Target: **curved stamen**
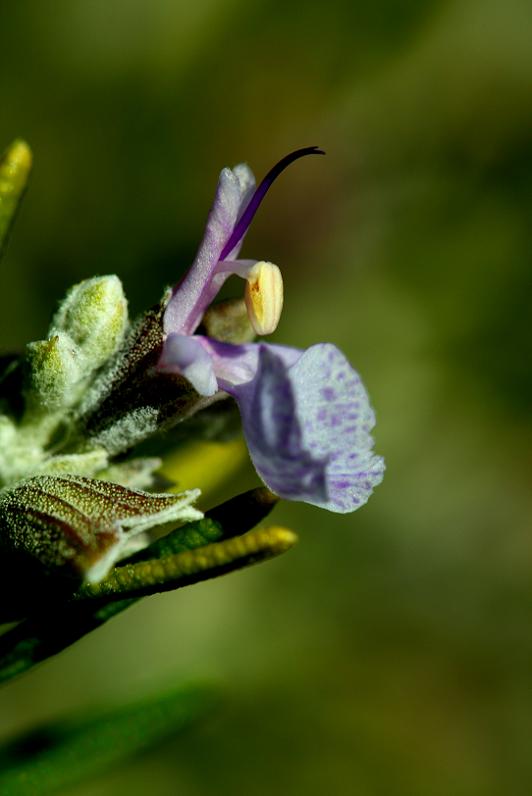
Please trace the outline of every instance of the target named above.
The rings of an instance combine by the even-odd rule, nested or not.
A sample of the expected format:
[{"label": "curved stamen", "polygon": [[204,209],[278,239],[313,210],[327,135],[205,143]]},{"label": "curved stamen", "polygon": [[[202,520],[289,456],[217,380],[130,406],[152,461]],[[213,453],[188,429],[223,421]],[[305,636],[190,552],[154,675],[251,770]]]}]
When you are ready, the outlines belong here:
[{"label": "curved stamen", "polygon": [[224,260],[231,252],[239,242],[244,235],[261,203],[270,187],[278,176],[294,161],[304,156],[314,154],[325,154],[325,152],[316,146],[298,149],[287,155],[276,164],[268,173],[264,178],[254,193],[237,223],[234,228],[230,237],[223,249],[220,256],[220,260]]}]

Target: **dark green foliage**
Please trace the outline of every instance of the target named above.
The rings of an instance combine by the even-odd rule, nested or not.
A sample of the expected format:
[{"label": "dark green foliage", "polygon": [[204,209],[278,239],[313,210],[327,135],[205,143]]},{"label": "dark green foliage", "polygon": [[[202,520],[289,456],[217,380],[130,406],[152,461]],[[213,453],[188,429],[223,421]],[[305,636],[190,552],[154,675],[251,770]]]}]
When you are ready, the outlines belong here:
[{"label": "dark green foliage", "polygon": [[178,733],[211,708],[214,703],[214,692],[206,687],[193,686],[176,690],[158,697],[145,699],[137,703],[85,717],[44,726],[23,735],[0,748],[0,792],[4,796],[36,796],[55,792],[91,777],[155,745],[167,737]]},{"label": "dark green foliage", "polygon": [[[266,490],[260,488],[241,494],[212,512],[213,517],[207,517],[177,529],[134,556],[128,562],[117,567],[101,583],[83,587],[73,601],[54,592],[35,595],[33,615],[0,637],[0,682],[8,680],[60,651],[127,608],[142,596],[191,584],[232,571],[283,552],[293,545],[296,539],[293,533],[277,528],[248,531],[270,512],[277,500]],[[215,520],[217,514],[224,523]]]}]

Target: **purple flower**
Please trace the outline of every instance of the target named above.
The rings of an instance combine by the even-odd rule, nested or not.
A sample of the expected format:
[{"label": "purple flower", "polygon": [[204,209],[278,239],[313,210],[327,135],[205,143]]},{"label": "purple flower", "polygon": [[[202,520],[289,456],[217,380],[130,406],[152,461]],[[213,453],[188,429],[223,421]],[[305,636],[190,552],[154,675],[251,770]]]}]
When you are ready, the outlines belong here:
[{"label": "purple flower", "polygon": [[282,306],[282,281],[279,269],[270,263],[236,259],[249,224],[272,182],[294,160],[308,154],[323,154],[313,146],[289,154],[270,171],[256,190],[252,171],[244,165],[222,171],[204,237],[192,266],[180,284],[175,287],[164,313],[165,342],[158,366],[160,370],[179,373],[186,377],[200,395],[211,396],[221,390],[233,396],[238,405],[251,458],[259,475],[270,489],[284,498],[303,501],[337,512],[351,512],[366,502],[375,486],[383,479],[384,459],[373,454],[370,432],[374,424],[374,416],[362,382],[343,354],[333,344],[317,344],[304,351],[284,346],[259,343],[235,345],[194,334],[206,310],[230,274],[237,274],[246,280],[246,303],[250,319],[258,335],[269,333],[276,328]]}]

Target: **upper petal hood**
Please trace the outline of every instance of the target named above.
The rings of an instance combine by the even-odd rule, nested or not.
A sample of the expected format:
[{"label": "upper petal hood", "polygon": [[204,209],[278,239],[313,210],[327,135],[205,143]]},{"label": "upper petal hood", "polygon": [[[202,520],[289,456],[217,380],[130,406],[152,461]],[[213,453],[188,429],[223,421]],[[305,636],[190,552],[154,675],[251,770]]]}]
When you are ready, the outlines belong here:
[{"label": "upper petal hood", "polygon": [[[197,327],[205,310],[216,295],[228,274],[224,273],[216,274],[216,269],[223,249],[229,239],[240,216],[255,189],[255,179],[251,170],[243,163],[232,169],[224,168],[220,175],[213,204],[209,214],[204,235],[193,264],[183,280],[177,285],[165,311],[164,320],[164,334],[172,333],[191,334]],[[229,253],[232,258],[237,257],[242,241]]]}]

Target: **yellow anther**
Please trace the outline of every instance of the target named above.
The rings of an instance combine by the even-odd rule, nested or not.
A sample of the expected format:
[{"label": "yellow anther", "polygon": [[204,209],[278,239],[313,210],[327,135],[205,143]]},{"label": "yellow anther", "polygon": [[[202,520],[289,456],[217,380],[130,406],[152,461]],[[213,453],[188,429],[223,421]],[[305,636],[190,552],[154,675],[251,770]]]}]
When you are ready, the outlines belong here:
[{"label": "yellow anther", "polygon": [[257,263],[252,267],[247,275],[247,282],[245,292],[245,300],[249,318],[255,332],[259,335],[271,334],[277,328],[283,305],[283,282],[280,269],[272,263],[262,261]]}]

